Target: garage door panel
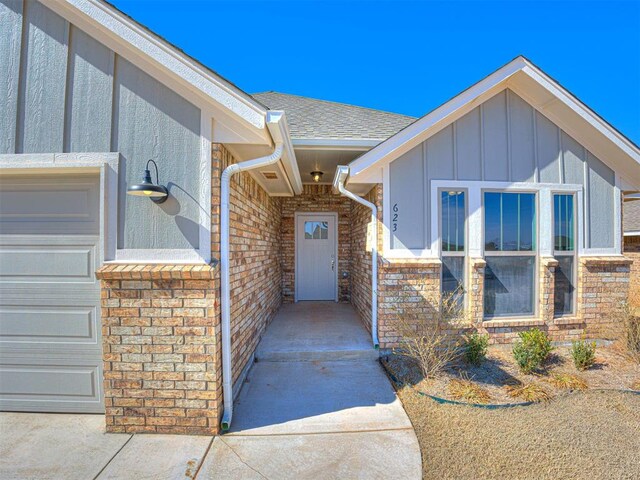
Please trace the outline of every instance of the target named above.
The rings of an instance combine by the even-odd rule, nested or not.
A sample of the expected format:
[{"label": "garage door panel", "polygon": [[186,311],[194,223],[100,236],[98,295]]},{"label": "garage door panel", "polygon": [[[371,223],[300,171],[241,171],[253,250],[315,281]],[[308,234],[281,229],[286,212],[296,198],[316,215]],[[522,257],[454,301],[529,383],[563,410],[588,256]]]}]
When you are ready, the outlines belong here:
[{"label": "garage door panel", "polygon": [[99,230],[99,178],[94,175],[78,175],[70,176],[52,175],[39,177],[31,175],[25,176],[12,176],[0,177],[0,233],[5,234],[97,234]]},{"label": "garage door panel", "polygon": [[33,239],[17,237],[13,239],[2,239],[0,247],[0,279],[1,283],[22,282],[38,283],[55,282],[76,282],[97,283],[94,274],[97,261],[97,236],[84,239],[74,239],[69,237],[50,239],[49,244],[43,244],[43,238],[34,244]]},{"label": "garage door panel", "polygon": [[40,358],[15,356],[10,358],[4,358],[0,363],[0,408],[4,410],[63,411],[78,411],[99,413],[105,411],[102,405],[103,397],[100,383],[102,376],[101,367],[90,358],[83,362],[81,358],[64,359]]},{"label": "garage door panel", "polygon": [[100,289],[95,274],[101,260],[98,176],[33,175],[0,177],[0,410],[60,412],[103,412],[101,327],[100,316]]},{"label": "garage door panel", "polygon": [[77,344],[98,345],[98,314],[96,305],[68,305],[62,306],[46,304],[44,305],[0,305],[0,342],[5,346],[25,346],[29,344],[56,344],[65,349],[65,344]]}]

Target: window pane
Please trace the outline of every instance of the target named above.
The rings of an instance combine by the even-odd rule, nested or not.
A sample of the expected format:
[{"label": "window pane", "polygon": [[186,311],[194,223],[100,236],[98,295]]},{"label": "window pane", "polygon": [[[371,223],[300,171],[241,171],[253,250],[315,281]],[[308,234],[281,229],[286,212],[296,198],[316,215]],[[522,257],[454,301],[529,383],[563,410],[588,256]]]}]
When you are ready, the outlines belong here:
[{"label": "window pane", "polygon": [[488,192],[484,194],[485,200],[484,204],[485,212],[485,249],[489,251],[497,251],[501,250],[501,193]]},{"label": "window pane", "polygon": [[464,227],[465,217],[465,197],[464,192],[448,191],[443,191],[441,194],[441,214],[442,242],[441,247],[443,252],[456,251],[464,251],[465,231]]},{"label": "window pane", "polygon": [[487,263],[485,271],[484,300],[484,308],[485,316],[490,317],[533,315],[534,311],[535,271],[535,257],[529,256],[503,256],[493,257],[489,256],[485,258]]},{"label": "window pane", "polygon": [[555,271],[554,298],[555,309],[554,310],[556,315],[573,314],[574,294],[573,276],[574,262],[574,256],[560,256],[555,259],[558,260],[559,264]]},{"label": "window pane", "polygon": [[328,222],[306,221],[304,225],[305,239],[328,239]]},{"label": "window pane", "polygon": [[458,256],[444,256],[442,259],[442,293],[453,295],[461,305],[464,298],[464,257]]},{"label": "window pane", "polygon": [[554,195],[554,247],[556,251],[574,251],[574,195]]},{"label": "window pane", "polygon": [[305,237],[305,239],[313,239],[313,235],[314,227],[315,222],[312,222],[306,221],[304,225]]},{"label": "window pane", "polygon": [[515,193],[485,192],[484,197],[485,219],[485,251],[535,251],[535,194],[527,193]]},{"label": "window pane", "polygon": [[320,225],[320,239],[328,239],[328,223],[326,222],[321,222]]}]

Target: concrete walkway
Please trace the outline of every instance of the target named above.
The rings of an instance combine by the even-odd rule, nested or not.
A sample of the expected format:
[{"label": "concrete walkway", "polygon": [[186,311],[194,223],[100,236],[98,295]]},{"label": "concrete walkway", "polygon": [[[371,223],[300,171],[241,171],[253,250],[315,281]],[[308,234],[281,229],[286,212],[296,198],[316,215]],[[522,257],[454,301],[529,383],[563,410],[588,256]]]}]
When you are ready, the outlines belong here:
[{"label": "concrete walkway", "polygon": [[421,460],[418,442],[410,422],[377,360],[377,352],[372,348],[370,337],[351,306],[326,302],[301,302],[293,305],[284,305],[265,334],[256,354],[257,359],[237,400],[231,432],[215,439],[200,471],[205,478],[218,479],[325,479],[342,478],[421,479]]},{"label": "concrete walkway", "polygon": [[338,478],[419,479],[421,475],[420,451],[414,431],[390,384],[372,352],[368,334],[349,305],[326,303],[300,303],[295,305],[285,305],[266,333],[257,353],[258,362],[252,368],[237,401],[231,432],[216,438],[204,436],[106,434],[103,415],[0,413],[0,479],[65,479],[133,479],[137,480],[210,479],[331,479]]}]

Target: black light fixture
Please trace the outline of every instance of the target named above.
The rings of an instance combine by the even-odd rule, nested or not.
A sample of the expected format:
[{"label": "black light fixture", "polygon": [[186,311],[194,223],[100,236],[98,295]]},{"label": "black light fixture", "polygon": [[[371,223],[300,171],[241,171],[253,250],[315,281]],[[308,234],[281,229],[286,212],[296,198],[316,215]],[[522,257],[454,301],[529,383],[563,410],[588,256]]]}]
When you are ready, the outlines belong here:
[{"label": "black light fixture", "polygon": [[[158,168],[156,162],[149,158],[145,168],[143,181],[141,183],[132,185],[127,189],[127,194],[135,196],[141,196],[150,198],[154,202],[158,204],[163,203],[168,197],[168,189],[164,186],[159,184],[158,175]],[[152,183],[149,167],[149,163],[153,163],[156,173],[156,184]]]},{"label": "black light fixture", "polygon": [[313,171],[309,173],[313,178],[314,182],[316,182],[316,183],[320,181],[323,175],[323,172],[319,171]]}]

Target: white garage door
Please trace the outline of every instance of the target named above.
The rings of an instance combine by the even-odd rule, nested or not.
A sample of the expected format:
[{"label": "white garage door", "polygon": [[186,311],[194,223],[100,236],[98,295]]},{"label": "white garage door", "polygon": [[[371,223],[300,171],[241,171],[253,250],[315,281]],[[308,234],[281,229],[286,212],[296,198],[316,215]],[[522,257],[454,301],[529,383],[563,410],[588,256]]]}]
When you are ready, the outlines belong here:
[{"label": "white garage door", "polygon": [[97,175],[0,175],[0,410],[60,412],[103,412],[101,349],[100,298],[99,284],[94,273],[100,261],[99,180]]}]

